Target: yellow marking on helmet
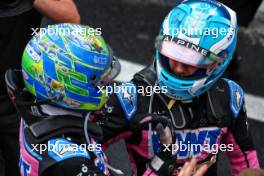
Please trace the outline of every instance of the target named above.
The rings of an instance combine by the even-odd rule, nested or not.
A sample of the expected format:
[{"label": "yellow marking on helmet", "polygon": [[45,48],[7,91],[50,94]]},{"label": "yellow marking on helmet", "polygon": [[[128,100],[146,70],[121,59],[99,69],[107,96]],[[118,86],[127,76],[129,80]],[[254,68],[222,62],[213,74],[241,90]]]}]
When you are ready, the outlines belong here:
[{"label": "yellow marking on helmet", "polygon": [[168,104],[167,107],[170,111],[172,107],[175,103],[177,101],[173,99],[172,99],[171,99]]}]

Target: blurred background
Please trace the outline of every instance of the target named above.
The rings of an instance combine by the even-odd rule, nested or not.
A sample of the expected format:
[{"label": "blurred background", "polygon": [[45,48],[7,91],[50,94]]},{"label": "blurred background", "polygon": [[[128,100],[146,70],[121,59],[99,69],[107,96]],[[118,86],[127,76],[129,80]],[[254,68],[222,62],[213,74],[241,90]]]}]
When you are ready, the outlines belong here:
[{"label": "blurred background", "polygon": [[[177,4],[177,0],[74,0],[76,1],[81,17],[82,24],[87,24],[95,28],[102,28],[102,32],[103,36],[113,49],[116,56],[120,57],[122,66],[122,71],[118,79],[120,81],[127,81],[132,78],[132,74],[138,71],[153,60],[154,46],[153,41],[159,30],[162,20],[173,6]],[[240,6],[249,2],[253,7],[246,5],[239,7],[235,4],[237,10],[241,12],[237,14],[251,12],[252,19],[246,19],[246,22],[240,19],[240,23],[237,54],[235,59],[235,63],[231,70],[232,79],[236,80],[244,89],[246,93],[246,103],[249,119],[249,123],[257,150],[261,166],[264,167],[264,76],[263,72],[264,68],[264,2],[259,6],[261,0],[250,1],[246,0],[244,2],[239,0]],[[127,156],[126,152],[120,152],[120,148],[124,149],[124,144],[122,141],[109,148],[108,152],[108,158],[113,166],[119,168],[125,171],[126,175],[130,175],[130,167],[127,161]],[[231,175],[227,163],[226,157],[222,153],[220,160],[218,169],[219,175]],[[257,14],[254,16],[255,10]],[[42,23],[45,24],[46,20]]]}]

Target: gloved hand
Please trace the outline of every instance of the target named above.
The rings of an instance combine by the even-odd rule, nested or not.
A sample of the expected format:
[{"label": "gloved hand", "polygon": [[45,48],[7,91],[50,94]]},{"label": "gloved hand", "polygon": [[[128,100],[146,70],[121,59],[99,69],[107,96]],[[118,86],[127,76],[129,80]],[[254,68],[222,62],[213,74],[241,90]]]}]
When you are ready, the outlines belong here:
[{"label": "gloved hand", "polygon": [[132,124],[132,128],[137,129],[137,130],[142,128],[146,129],[150,123],[153,131],[155,131],[158,137],[160,145],[161,150],[155,155],[149,164],[149,168],[147,170],[144,175],[151,175],[149,174],[158,175],[171,175],[173,171],[176,159],[176,152],[172,153],[172,144],[175,143],[174,139],[175,139],[171,123],[168,118],[168,117],[155,114],[143,114],[140,116],[136,117],[134,122]]},{"label": "gloved hand", "polygon": [[150,167],[153,172],[158,175],[171,175],[175,166],[177,157],[176,152],[173,153],[172,145],[174,142],[172,132],[168,125],[164,127],[162,123],[158,123],[155,128],[155,130],[157,133],[161,147],[161,149],[154,157],[151,161],[150,163]]},{"label": "gloved hand", "polygon": [[143,114],[139,114],[131,121],[130,126],[131,130],[142,129],[148,127],[148,123],[149,124],[151,123],[154,128],[155,128],[158,123],[161,123],[165,129],[166,126],[169,126],[171,129],[170,121],[169,123],[168,117],[162,115],[154,114],[145,113]]}]

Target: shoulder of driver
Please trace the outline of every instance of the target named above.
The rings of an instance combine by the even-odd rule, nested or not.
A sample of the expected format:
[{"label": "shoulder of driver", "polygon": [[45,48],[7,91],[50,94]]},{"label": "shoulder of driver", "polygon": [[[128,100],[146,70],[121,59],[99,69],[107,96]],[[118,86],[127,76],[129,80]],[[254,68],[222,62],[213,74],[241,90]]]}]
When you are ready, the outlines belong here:
[{"label": "shoulder of driver", "polygon": [[238,117],[238,115],[240,111],[244,104],[244,92],[242,88],[235,82],[231,80],[225,78],[221,78],[223,79],[220,79],[208,90],[211,96],[212,101],[216,102],[216,100],[220,103],[219,105],[230,110],[231,113],[234,118]]},{"label": "shoulder of driver", "polygon": [[147,105],[149,101],[151,93],[154,90],[149,90],[147,89],[147,85],[143,83],[134,81],[129,81],[131,82],[121,83],[115,83],[108,89],[108,93],[112,94],[110,95],[108,102],[107,100],[106,106],[112,106],[116,113],[117,112],[121,114],[129,121],[133,119],[136,114],[142,111],[146,111],[147,113]]}]

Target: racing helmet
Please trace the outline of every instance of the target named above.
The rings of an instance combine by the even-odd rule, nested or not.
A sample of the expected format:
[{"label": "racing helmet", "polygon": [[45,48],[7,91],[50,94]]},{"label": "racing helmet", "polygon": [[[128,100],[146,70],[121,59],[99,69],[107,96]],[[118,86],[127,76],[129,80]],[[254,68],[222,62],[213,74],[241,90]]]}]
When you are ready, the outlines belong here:
[{"label": "racing helmet", "polygon": [[114,56],[110,48],[99,34],[97,30],[85,25],[69,24],[61,24],[51,25],[43,29],[28,42],[24,51],[22,59],[22,73],[24,82],[26,89],[40,101],[49,100],[51,104],[66,108],[77,110],[98,110],[103,106],[107,99],[106,89],[99,91],[98,86],[106,85],[116,77],[120,71],[120,65],[118,61]]},{"label": "racing helmet", "polygon": [[[218,79],[224,72],[231,60],[236,47],[237,35],[237,21],[235,12],[223,4],[212,0],[188,0],[183,2],[171,10],[163,22],[159,34],[156,39],[155,44],[156,49],[155,58],[155,63],[159,86],[167,86],[167,91],[166,95],[175,100],[190,100],[200,95],[209,89]],[[198,69],[193,75],[184,77],[173,73],[169,67],[169,58],[181,63],[197,67]]]}]

